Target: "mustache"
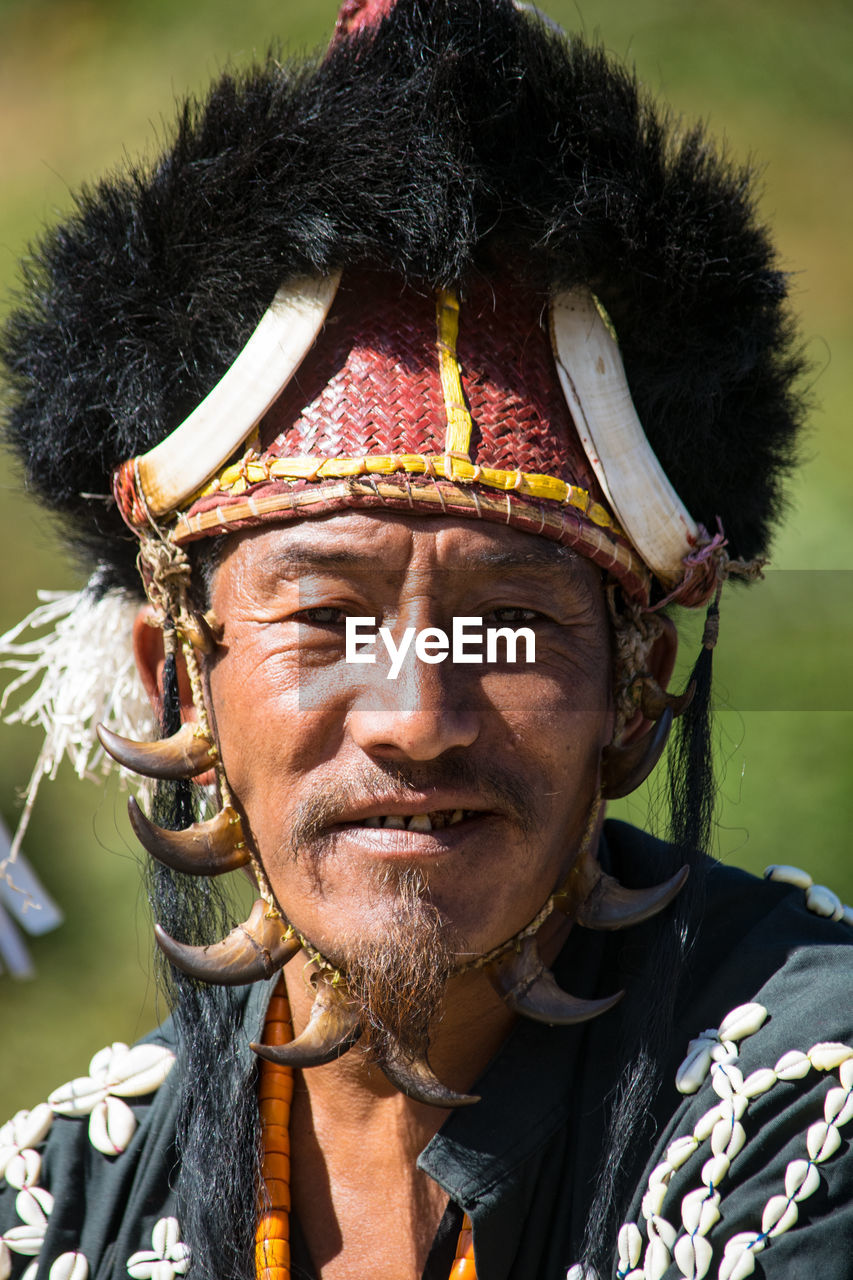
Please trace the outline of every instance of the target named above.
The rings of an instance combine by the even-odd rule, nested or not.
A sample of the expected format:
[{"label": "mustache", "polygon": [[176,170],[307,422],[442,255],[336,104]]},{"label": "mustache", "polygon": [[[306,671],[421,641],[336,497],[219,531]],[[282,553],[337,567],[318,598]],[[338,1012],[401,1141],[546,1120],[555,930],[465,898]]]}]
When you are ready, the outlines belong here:
[{"label": "mustache", "polygon": [[393,798],[398,800],[408,792],[457,789],[476,794],[484,809],[495,809],[516,824],[526,836],[533,830],[529,784],[512,771],[488,764],[478,764],[465,755],[454,757],[449,754],[428,762],[375,762],[328,781],[321,790],[298,805],[293,816],[291,834],[291,851],[295,857],[299,850],[323,837],[330,828],[345,820],[345,816],[354,809]]}]

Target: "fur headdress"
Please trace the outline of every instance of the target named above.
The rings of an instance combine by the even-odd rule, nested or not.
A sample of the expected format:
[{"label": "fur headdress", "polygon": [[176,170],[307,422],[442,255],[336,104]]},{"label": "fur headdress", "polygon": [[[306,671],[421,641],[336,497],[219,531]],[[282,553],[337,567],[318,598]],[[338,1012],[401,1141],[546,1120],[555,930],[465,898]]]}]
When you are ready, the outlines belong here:
[{"label": "fur headdress", "polygon": [[131,169],[80,193],[75,214],[32,250],[26,300],[7,325],[2,347],[13,390],[6,434],[25,467],[28,486],[67,519],[72,540],[104,566],[98,583],[136,588],[135,543],[104,500],[114,467],[158,443],[184,419],[232,364],[283,279],[362,265],[392,271],[419,289],[451,285],[463,291],[497,275],[546,292],[581,284],[592,287],[614,324],[634,404],[664,470],[693,517],[713,533],[721,523],[733,558],[761,555],[780,504],[780,480],[791,464],[798,405],[790,386],[799,366],[784,305],[785,282],[752,207],[749,176],[715,156],[698,128],[685,131],[643,97],[632,77],[595,47],[563,39],[504,0],[400,0],[378,26],[336,42],[318,62],[287,67],[277,59],[220,80],[205,101],[184,104],[171,148],[151,167]]}]

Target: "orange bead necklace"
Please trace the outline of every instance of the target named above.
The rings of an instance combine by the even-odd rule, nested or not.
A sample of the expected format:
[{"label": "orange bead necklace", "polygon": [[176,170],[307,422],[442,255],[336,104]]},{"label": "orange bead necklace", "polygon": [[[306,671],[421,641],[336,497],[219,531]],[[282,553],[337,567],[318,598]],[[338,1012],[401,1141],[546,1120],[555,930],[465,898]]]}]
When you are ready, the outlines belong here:
[{"label": "orange bead necklace", "polygon": [[[255,1264],[256,1280],[290,1280],[290,1154],[289,1127],[293,1090],[293,1069],[260,1059],[258,1095],[263,1151],[262,1171],[269,1201],[260,1210],[255,1237]],[[279,978],[270,1002],[265,1022],[264,1042],[273,1045],[284,1045],[292,1039],[292,1023],[283,978]],[[465,1215],[449,1280],[476,1280],[471,1221]]]}]

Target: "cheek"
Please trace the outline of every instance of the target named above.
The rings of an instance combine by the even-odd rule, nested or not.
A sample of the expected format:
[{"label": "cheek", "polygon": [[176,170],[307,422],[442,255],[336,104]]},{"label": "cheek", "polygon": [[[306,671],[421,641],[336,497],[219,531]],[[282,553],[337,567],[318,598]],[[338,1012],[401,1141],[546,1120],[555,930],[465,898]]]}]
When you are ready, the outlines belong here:
[{"label": "cheek", "polygon": [[246,814],[254,831],[258,832],[266,813],[279,820],[288,806],[295,778],[310,768],[312,759],[321,758],[328,748],[329,717],[317,713],[321,700],[310,695],[303,687],[298,664],[291,656],[244,643],[237,637],[209,673],[210,704],[222,760],[230,786]]},{"label": "cheek", "polygon": [[481,680],[482,693],[495,713],[504,723],[512,741],[522,750],[526,749],[546,758],[552,755],[564,761],[566,748],[570,747],[575,753],[582,747],[595,756],[609,740],[612,717],[609,664],[598,660],[582,665],[559,654],[546,652],[535,663],[523,670],[486,672]]}]

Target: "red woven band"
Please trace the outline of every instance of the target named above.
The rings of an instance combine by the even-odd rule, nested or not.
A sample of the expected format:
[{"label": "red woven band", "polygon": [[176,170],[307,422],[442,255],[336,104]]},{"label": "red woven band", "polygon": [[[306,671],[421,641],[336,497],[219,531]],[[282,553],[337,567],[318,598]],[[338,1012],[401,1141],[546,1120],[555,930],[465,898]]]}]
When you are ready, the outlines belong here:
[{"label": "red woven band", "polygon": [[[452,361],[463,401],[452,399],[447,380],[448,340],[437,326],[436,294],[417,291],[390,274],[360,272],[345,276],[325,327],[309,355],[243,450],[179,517],[171,535],[178,544],[219,533],[350,507],[451,514],[503,523],[571,545],[615,576],[633,598],[649,601],[650,574],[605,505],[598,482],[585,455],[560,388],[544,322],[548,297],[502,283],[477,286],[453,312]],[[117,473],[116,496],[130,524],[140,526],[145,508],[135,491],[133,468],[127,465]],[[448,440],[460,438],[459,420],[468,424],[467,448],[448,455]]]}]

